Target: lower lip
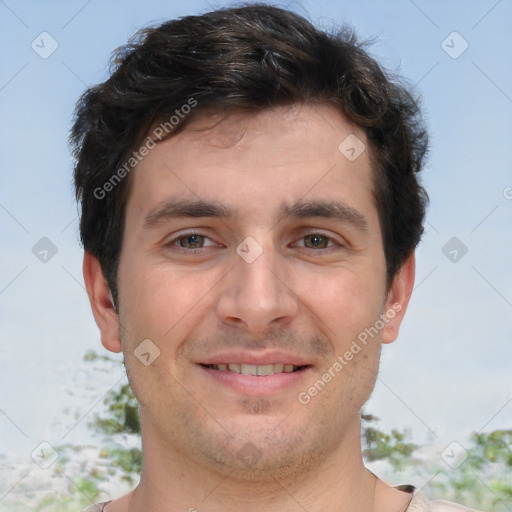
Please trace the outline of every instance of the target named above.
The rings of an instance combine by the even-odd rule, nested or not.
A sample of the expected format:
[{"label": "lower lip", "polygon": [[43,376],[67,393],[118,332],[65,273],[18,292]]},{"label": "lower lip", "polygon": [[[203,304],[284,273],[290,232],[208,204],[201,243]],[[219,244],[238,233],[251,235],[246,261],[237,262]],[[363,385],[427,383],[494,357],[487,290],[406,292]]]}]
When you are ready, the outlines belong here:
[{"label": "lower lip", "polygon": [[245,394],[267,395],[282,391],[301,383],[305,377],[309,375],[311,371],[311,367],[307,367],[301,370],[289,373],[278,373],[266,376],[257,376],[240,374],[235,372],[217,370],[199,365],[200,369],[216,381],[240,393]]}]

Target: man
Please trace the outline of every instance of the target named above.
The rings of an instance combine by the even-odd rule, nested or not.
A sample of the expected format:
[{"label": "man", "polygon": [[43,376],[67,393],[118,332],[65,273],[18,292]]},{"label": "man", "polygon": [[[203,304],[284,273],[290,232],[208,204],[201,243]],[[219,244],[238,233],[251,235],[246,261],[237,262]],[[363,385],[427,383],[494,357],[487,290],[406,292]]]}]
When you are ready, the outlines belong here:
[{"label": "man", "polygon": [[391,81],[348,31],[326,35],[295,14],[269,6],[254,5],[175,20],[143,31],[115,56],[115,70],[106,82],[88,90],[78,103],[72,138],[76,157],[75,184],[82,211],[80,229],[85,252],[84,279],[103,345],[112,352],[123,352],[129,381],[139,402],[144,464],[138,488],[120,499],[88,508],[107,512],[178,511],[346,511],[357,512],[448,511],[469,509],[444,502],[432,501],[411,486],[391,487],[363,467],[359,412],[374,388],[382,343],[395,341],[413,288],[415,248],[420,239],[427,198],[417,179],[427,143],[417,104],[403,87]]}]

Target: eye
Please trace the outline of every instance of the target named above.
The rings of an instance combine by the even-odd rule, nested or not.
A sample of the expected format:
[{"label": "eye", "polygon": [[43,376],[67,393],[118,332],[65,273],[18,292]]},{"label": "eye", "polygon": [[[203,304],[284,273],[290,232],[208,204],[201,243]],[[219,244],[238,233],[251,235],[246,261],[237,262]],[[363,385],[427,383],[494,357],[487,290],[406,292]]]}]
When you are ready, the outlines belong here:
[{"label": "eye", "polygon": [[312,234],[306,235],[301,238],[304,242],[304,247],[314,249],[326,249],[331,247],[335,244],[332,239],[322,234],[318,233],[314,233]]},{"label": "eye", "polygon": [[[182,235],[169,241],[166,245],[174,247],[175,246],[185,249],[200,249],[206,246],[215,246],[215,243],[205,236],[200,234],[194,233],[190,233],[188,234]],[[207,245],[206,242],[208,239],[211,243]]]}]

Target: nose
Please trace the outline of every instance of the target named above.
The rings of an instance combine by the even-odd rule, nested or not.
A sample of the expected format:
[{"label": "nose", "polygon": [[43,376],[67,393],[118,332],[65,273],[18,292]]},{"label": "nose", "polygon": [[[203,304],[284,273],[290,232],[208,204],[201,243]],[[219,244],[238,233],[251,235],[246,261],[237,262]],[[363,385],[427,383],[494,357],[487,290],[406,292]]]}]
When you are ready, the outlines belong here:
[{"label": "nose", "polygon": [[[226,325],[239,328],[249,333],[262,334],[273,328],[282,327],[291,323],[297,315],[299,307],[299,301],[293,290],[293,284],[289,278],[289,273],[285,263],[268,244],[265,249],[261,246],[254,247],[254,240],[253,245],[249,244],[249,251],[245,254],[239,251],[233,255],[234,266],[223,281],[219,298],[217,304],[217,314],[220,320]],[[261,252],[257,258],[252,260],[255,251]]]}]

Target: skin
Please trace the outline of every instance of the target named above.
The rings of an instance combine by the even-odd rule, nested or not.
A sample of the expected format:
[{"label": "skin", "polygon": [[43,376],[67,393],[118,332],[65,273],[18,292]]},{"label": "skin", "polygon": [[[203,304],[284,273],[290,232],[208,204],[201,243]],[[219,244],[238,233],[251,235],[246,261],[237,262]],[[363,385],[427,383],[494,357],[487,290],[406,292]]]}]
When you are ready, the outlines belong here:
[{"label": "skin", "polygon": [[[395,512],[406,509],[412,495],[391,488],[364,468],[361,451],[360,411],[374,388],[382,345],[396,339],[414,282],[414,254],[410,256],[388,289],[380,225],[373,194],[373,181],[368,150],[351,162],[337,147],[351,133],[368,145],[364,133],[346,121],[332,106],[293,106],[253,114],[233,113],[223,119],[208,114],[191,122],[183,131],[161,143],[146,156],[133,173],[118,275],[120,304],[117,315],[97,259],[87,252],[84,259],[85,282],[103,345],[112,352],[123,351],[130,382],[140,405],[144,461],[140,485],[132,492],[106,506],[106,512],[199,510],[218,511],[301,511],[316,512],[337,510]],[[278,351],[299,358],[309,366],[288,383],[271,392],[265,386],[265,377],[252,377],[257,387],[244,391],[221,382],[200,364],[225,351],[260,355]],[[307,404],[299,403],[298,394],[308,390],[351,346],[354,339],[398,303],[402,308]],[[365,220],[366,230],[346,219],[285,217],[278,212],[283,203],[291,205],[296,201],[340,201]],[[234,218],[155,217],[166,200],[215,201],[236,211]],[[161,354],[147,367],[134,355],[137,345],[149,338]],[[259,245],[245,247],[249,255],[261,254],[249,264],[235,250],[249,236]],[[255,458],[248,463],[241,455],[250,450]],[[188,238],[194,233],[206,238]],[[144,224],[149,215],[152,225]]]}]

